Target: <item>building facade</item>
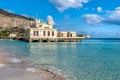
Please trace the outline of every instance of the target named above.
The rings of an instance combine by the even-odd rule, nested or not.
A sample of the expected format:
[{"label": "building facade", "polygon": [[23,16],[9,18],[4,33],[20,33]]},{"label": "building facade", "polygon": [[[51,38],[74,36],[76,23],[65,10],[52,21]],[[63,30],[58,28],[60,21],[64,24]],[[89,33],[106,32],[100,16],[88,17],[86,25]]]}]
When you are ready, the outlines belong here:
[{"label": "building facade", "polygon": [[69,40],[73,39],[71,40],[75,39],[75,41],[77,37],[76,36],[76,32],[64,32],[66,31],[62,32],[58,32],[56,28],[55,30],[53,27],[54,23],[52,19],[50,18],[48,18],[48,23],[44,22],[40,22],[42,21],[36,19],[35,23],[30,24],[33,26],[31,28],[26,31],[25,40],[28,41],[33,42],[31,41],[36,41],[36,40],[40,42],[53,42],[51,41],[55,42],[56,40],[56,42],[60,40],[60,41],[63,40],[61,41],[66,41],[66,39]]},{"label": "building facade", "polygon": [[58,37],[76,37],[76,32],[58,32],[57,36],[58,34]]}]

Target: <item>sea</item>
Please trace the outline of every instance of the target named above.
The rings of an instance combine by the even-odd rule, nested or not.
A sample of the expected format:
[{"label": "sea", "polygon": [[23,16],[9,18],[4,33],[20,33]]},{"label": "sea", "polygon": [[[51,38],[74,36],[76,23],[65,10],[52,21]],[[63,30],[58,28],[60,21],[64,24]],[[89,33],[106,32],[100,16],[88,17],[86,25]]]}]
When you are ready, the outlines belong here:
[{"label": "sea", "polygon": [[30,43],[22,41],[8,40],[0,40],[0,47],[1,47],[11,54],[13,54],[17,56],[26,58],[26,59],[30,60],[30,61],[29,65],[34,66],[43,66],[52,68],[57,72],[62,75],[64,75],[68,77],[72,80],[120,80],[120,39],[116,38],[98,38],[94,39],[83,39],[83,42],[63,42],[55,43],[57,42],[47,43],[40,43],[36,42]]}]

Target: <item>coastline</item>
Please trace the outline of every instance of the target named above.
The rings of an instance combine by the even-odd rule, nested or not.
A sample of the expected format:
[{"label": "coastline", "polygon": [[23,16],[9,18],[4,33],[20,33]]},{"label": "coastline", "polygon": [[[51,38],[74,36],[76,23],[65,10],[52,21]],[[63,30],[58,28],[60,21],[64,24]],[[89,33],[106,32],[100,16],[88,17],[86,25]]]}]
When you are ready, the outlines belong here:
[{"label": "coastline", "polygon": [[67,78],[66,78],[61,75],[56,73],[50,69],[46,67],[33,67],[28,64],[30,63],[27,59],[23,58],[19,58],[15,57],[15,55],[10,56],[12,55],[6,51],[6,50],[1,47],[0,48],[0,52],[1,50],[0,55],[0,79],[3,80],[67,80]]}]

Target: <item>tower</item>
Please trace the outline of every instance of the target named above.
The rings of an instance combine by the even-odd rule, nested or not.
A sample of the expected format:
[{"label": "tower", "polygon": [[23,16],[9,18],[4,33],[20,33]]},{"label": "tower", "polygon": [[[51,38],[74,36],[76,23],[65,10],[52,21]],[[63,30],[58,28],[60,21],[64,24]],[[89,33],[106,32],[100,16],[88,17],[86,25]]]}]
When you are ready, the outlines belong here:
[{"label": "tower", "polygon": [[40,25],[40,19],[37,20],[36,18],[36,27],[39,27]]},{"label": "tower", "polygon": [[50,28],[54,28],[53,27],[54,22],[52,16],[48,16],[47,18],[48,20],[48,24]]}]

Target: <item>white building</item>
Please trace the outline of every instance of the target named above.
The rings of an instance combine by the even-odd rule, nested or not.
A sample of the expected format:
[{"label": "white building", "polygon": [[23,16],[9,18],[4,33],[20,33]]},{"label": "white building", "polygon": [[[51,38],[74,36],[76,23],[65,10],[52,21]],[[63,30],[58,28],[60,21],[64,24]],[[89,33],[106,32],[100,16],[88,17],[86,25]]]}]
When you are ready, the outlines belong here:
[{"label": "white building", "polygon": [[16,38],[18,36],[16,34],[12,33],[8,36],[11,38]]},{"label": "white building", "polygon": [[31,42],[36,40],[42,42],[47,41],[45,42],[59,41],[59,38],[61,41],[61,38],[64,42],[64,39],[73,39],[71,40],[79,38],[77,39],[82,39],[77,37],[76,36],[76,32],[58,32],[57,29],[55,29],[53,28],[54,22],[52,18],[50,17],[48,17],[48,23],[44,22],[40,22],[42,21],[36,19],[35,23],[30,25],[32,25],[32,27],[31,28],[27,30],[26,35],[25,37],[26,41],[30,41]]}]

